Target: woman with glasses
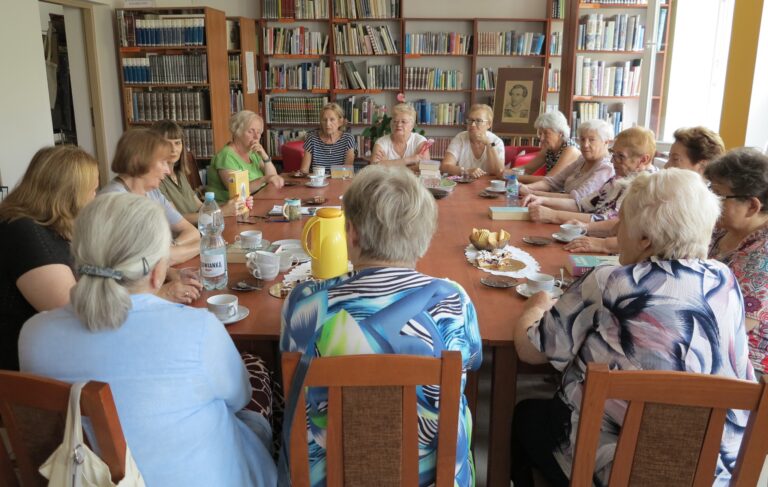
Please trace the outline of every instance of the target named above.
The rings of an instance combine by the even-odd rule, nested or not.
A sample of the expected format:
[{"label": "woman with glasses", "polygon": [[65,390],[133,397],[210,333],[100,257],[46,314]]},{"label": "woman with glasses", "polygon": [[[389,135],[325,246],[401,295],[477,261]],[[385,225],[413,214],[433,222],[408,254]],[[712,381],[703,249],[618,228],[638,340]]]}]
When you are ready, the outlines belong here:
[{"label": "woman with glasses", "polygon": [[657,172],[653,162],[656,146],[653,131],[639,127],[634,127],[623,131],[616,137],[611,153],[615,174],[598,190],[577,200],[569,198],[558,198],[530,195],[523,200],[523,204],[529,207],[529,215],[533,221],[559,224],[573,219],[583,222],[593,222],[616,219],[624,192],[634,176],[644,172]]},{"label": "woman with glasses", "polygon": [[749,332],[750,358],[759,374],[768,374],[768,157],[753,149],[736,149],[710,163],[703,173],[711,181],[711,190],[721,198],[723,209],[710,243],[709,256],[721,261],[730,267],[740,284],[746,315],[746,327]]},{"label": "woman with glasses", "polygon": [[[540,142],[541,149],[529,163],[519,167],[525,170],[525,174],[517,178],[522,183],[533,183],[544,180],[545,176],[534,176],[533,173],[544,165],[547,177],[555,177],[577,160],[580,155],[575,142],[569,138],[570,130],[565,116],[558,111],[541,114],[534,123]],[[613,137],[612,129],[609,138],[600,137],[602,141],[607,144]],[[553,191],[542,187],[537,189],[548,191]],[[581,126],[578,134],[581,136]]]},{"label": "woman with glasses", "polygon": [[493,111],[490,106],[483,104],[474,104],[470,109],[466,119],[467,130],[456,135],[449,145],[441,165],[441,171],[453,175],[458,175],[466,172],[470,177],[479,177],[487,174],[502,175],[504,167],[504,145],[502,140],[490,131],[493,115]]},{"label": "woman with glasses", "polygon": [[416,118],[416,111],[412,106],[405,103],[401,103],[394,106],[392,110],[392,118],[390,123],[391,133],[378,138],[374,146],[371,163],[376,164],[407,166],[416,166],[421,160],[430,159],[429,149],[426,138],[417,133],[413,132]]},{"label": "woman with glasses", "polygon": [[356,143],[352,135],[344,130],[345,120],[343,111],[337,103],[329,103],[322,107],[319,117],[320,121],[320,130],[309,132],[306,136],[304,143],[304,154],[301,165],[301,172],[309,173],[311,166],[320,166],[327,169],[334,165],[350,165],[354,163]]}]

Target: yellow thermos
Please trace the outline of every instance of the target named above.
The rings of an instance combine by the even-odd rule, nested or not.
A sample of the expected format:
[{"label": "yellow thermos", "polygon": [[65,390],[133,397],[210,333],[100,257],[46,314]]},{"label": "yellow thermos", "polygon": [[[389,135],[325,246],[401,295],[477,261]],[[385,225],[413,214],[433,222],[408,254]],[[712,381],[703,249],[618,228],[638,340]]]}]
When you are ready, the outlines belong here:
[{"label": "yellow thermos", "polygon": [[317,211],[316,215],[308,220],[303,229],[301,241],[304,250],[311,258],[311,269],[313,277],[320,279],[327,279],[339,276],[348,271],[348,259],[345,226],[345,220],[342,210],[334,208],[322,208]]}]

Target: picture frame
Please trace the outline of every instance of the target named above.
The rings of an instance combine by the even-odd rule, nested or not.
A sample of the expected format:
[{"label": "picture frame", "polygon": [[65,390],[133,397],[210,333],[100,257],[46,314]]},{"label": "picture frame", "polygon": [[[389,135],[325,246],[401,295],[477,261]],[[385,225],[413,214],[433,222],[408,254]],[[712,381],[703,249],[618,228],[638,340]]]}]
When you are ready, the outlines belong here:
[{"label": "picture frame", "polygon": [[528,68],[498,68],[494,103],[493,132],[497,135],[536,135],[534,123],[540,112],[542,96],[544,67],[530,67]]}]

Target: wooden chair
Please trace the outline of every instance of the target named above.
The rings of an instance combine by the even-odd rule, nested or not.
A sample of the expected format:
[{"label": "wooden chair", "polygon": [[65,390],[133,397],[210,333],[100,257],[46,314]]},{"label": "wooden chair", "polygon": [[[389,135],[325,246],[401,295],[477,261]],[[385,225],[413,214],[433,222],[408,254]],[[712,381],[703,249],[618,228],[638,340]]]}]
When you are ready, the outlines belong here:
[{"label": "wooden chair", "polygon": [[[26,373],[0,371],[0,417],[5,428],[21,482],[15,473],[13,463],[4,443],[0,440],[0,486],[45,486],[48,482],[38,473],[38,469],[62,441],[71,385],[67,383]],[[98,443],[100,456],[109,467],[114,483],[124,478],[126,444],[110,389],[107,383],[91,381],[83,388],[81,394],[81,412],[89,418]]]},{"label": "wooden chair", "polygon": [[768,449],[768,389],[765,378],[761,384],[709,375],[660,371],[609,371],[607,365],[589,363],[583,398],[570,486],[591,486],[605,401],[611,399],[627,401],[628,407],[617,445],[610,478],[610,486],[649,486],[653,485],[712,486],[726,415],[728,409],[751,411],[730,486],[754,487],[757,483]]},{"label": "wooden chair", "polygon": [[[376,485],[418,485],[418,447],[416,385],[440,385],[440,403],[436,475],[436,487],[452,486],[454,481],[461,375],[461,354],[455,351],[444,351],[441,359],[404,355],[363,355],[317,358],[310,365],[304,386],[328,387],[328,408],[326,465],[328,487],[370,485],[371,479],[376,479]],[[290,441],[290,465],[292,482],[295,487],[309,486],[308,450],[304,393],[302,391],[294,418]],[[282,358],[283,376],[287,397],[295,369],[301,357],[300,353],[284,353]]]}]

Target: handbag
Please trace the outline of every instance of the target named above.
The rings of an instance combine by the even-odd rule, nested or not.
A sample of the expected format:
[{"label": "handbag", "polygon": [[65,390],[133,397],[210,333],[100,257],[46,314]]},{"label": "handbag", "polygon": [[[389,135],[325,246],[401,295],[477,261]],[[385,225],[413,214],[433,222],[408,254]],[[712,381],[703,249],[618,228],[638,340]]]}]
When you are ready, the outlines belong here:
[{"label": "handbag", "polygon": [[39,469],[40,473],[49,480],[48,487],[145,487],[144,481],[138,469],[127,445],[125,455],[125,476],[118,484],[114,484],[111,479],[111,474],[106,463],[84,443],[81,421],[80,400],[81,391],[85,383],[81,382],[72,385],[70,392],[69,404],[63,441]]}]

